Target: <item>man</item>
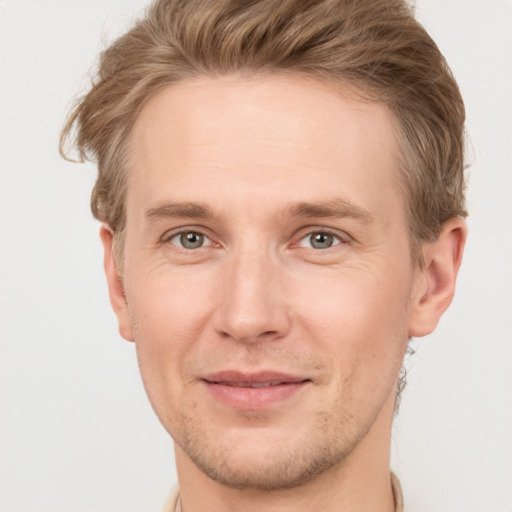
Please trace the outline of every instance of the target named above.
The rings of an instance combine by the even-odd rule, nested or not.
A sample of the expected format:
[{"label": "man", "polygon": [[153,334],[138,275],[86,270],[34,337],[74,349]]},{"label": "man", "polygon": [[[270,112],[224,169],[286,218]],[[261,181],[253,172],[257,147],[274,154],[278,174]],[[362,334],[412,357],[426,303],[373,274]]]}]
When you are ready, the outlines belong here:
[{"label": "man", "polygon": [[458,89],[437,47],[401,1],[322,0],[309,2],[173,0],[156,2],[138,24],[103,53],[95,84],[73,111],[63,133],[63,141],[73,133],[80,157],[97,160],[99,173],[92,199],[92,211],[102,223],[101,232],[110,297],[122,337],[135,343],[143,382],[156,414],[174,440],[179,487],[164,509],[191,512],[207,510],[380,511],[402,510],[399,482],[389,471],[390,435],[402,361],[410,337],[430,334],[451,301],[466,235],[463,187],[463,106]]}]

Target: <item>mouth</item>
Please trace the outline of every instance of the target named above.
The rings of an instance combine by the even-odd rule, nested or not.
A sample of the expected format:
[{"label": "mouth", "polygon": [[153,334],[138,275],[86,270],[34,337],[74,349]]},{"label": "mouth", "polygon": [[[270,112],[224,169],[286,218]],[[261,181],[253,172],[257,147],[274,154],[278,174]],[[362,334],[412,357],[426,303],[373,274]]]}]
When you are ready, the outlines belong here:
[{"label": "mouth", "polygon": [[276,381],[260,382],[237,382],[222,381],[218,382],[211,382],[212,384],[216,384],[235,387],[258,388],[260,388],[280,385],[283,384],[287,384],[287,382]]},{"label": "mouth", "polygon": [[252,410],[268,408],[290,399],[312,382],[309,378],[273,372],[262,372],[249,374],[235,371],[225,371],[206,376],[202,380],[215,399],[230,407],[238,409],[248,409]]}]

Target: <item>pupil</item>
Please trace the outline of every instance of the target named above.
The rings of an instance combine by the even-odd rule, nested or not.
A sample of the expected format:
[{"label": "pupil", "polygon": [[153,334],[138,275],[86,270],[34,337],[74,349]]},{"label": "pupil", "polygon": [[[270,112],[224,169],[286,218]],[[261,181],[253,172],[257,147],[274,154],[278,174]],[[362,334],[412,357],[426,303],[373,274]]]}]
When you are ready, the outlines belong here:
[{"label": "pupil", "polygon": [[190,249],[201,247],[203,243],[204,239],[203,235],[196,233],[192,232],[188,232],[181,235],[180,240],[183,247]]},{"label": "pupil", "polygon": [[327,233],[317,233],[311,236],[311,245],[316,248],[323,249],[331,247],[333,242],[333,236]]}]

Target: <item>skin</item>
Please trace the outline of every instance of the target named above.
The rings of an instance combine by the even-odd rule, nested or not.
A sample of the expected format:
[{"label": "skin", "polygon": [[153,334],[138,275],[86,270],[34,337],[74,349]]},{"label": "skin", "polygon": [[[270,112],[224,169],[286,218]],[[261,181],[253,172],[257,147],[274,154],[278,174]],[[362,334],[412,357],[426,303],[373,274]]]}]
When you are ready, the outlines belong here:
[{"label": "skin", "polygon": [[[126,238],[122,276],[112,254],[112,234],[107,225],[102,228],[106,271],[112,303],[123,338],[135,342],[143,381],[151,402],[162,423],[174,440],[182,503],[185,511],[223,510],[394,510],[389,475],[390,434],[398,374],[409,337],[431,333],[451,300],[466,233],[464,221],[454,218],[444,224],[437,241],[422,245],[426,265],[420,269],[412,264],[403,199],[398,184],[394,121],[385,106],[360,100],[306,78],[286,76],[236,76],[203,78],[168,87],[148,102],[133,127],[128,177]],[[219,401],[204,383],[205,375],[226,370],[248,372],[277,371],[307,379],[298,392],[267,407],[234,407]],[[198,248],[184,248],[182,235],[190,234]],[[328,245],[319,249],[312,234]]]}]

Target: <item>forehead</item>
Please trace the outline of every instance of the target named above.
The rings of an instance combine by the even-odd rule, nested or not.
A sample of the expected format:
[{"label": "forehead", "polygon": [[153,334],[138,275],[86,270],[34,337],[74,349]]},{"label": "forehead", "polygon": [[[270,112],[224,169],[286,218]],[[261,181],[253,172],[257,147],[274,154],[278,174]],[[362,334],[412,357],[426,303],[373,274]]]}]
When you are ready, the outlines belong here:
[{"label": "forehead", "polygon": [[[127,212],[169,200],[191,200],[209,203],[217,201],[219,209],[227,199],[247,204],[246,192],[250,191],[252,196],[294,202],[330,199],[326,195],[344,197],[366,209],[375,208],[386,192],[397,194],[394,122],[385,105],[358,100],[354,95],[303,77],[277,76],[231,76],[184,81],[166,88],[148,102],[135,123],[131,139]],[[258,204],[263,208],[265,201]]]}]

